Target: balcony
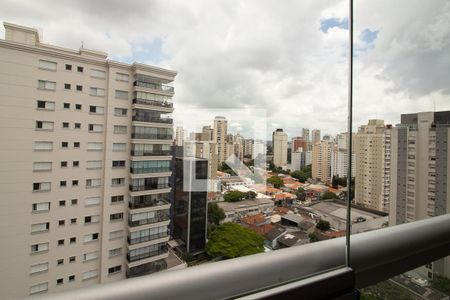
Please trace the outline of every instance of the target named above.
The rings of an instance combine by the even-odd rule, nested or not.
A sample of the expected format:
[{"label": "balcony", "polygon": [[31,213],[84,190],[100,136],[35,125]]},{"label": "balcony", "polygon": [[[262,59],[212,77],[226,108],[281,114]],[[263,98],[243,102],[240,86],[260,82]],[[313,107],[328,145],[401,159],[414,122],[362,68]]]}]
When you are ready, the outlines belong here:
[{"label": "balcony", "polygon": [[132,150],[131,152],[131,156],[170,156],[171,154],[171,150],[142,150],[144,151],[138,150]]},{"label": "balcony", "polygon": [[171,172],[171,168],[169,167],[155,167],[139,168],[135,168],[131,167],[129,171],[133,174],[137,174],[154,173],[164,173]]},{"label": "balcony", "polygon": [[132,117],[132,121],[139,122],[147,122],[156,123],[173,124],[173,119],[168,117],[164,118],[153,116],[137,115]]},{"label": "balcony", "polygon": [[162,246],[158,249],[154,251],[149,252],[134,256],[130,256],[130,253],[127,254],[127,260],[129,263],[141,260],[152,257],[157,256],[168,253],[168,249],[166,245]]},{"label": "balcony", "polygon": [[147,133],[149,134],[141,133],[132,133],[131,139],[140,139],[159,140],[171,140],[173,139],[173,135],[171,134],[155,134]]},{"label": "balcony", "polygon": [[152,235],[145,236],[137,238],[132,238],[129,236],[127,237],[127,241],[129,245],[133,245],[138,243],[142,243],[150,241],[155,240],[169,236],[169,231],[165,232]]},{"label": "balcony", "polygon": [[164,189],[169,188],[171,187],[169,183],[160,184],[156,184],[148,183],[150,184],[142,185],[129,185],[129,189],[131,192],[144,191],[149,190]]},{"label": "balcony", "polygon": [[161,271],[167,269],[167,265],[166,261],[163,259],[157,261],[144,264],[134,267],[129,268],[126,272],[126,278],[138,277],[140,276],[147,275]]},{"label": "balcony", "polygon": [[129,204],[129,209],[139,209],[144,208],[161,206],[170,204],[169,199],[151,199],[153,200],[143,201],[130,201]]},{"label": "balcony", "polygon": [[174,89],[172,86],[168,86],[163,84],[147,82],[146,81],[136,80],[133,84],[134,86],[152,89],[154,90],[158,90],[171,93],[174,93]]},{"label": "balcony", "polygon": [[151,218],[142,219],[133,221],[132,218],[133,215],[130,216],[128,220],[128,225],[131,227],[141,226],[143,225],[157,223],[167,221],[171,220],[170,219],[168,210],[163,210],[165,211],[157,211],[155,217]]},{"label": "balcony", "polygon": [[161,107],[168,108],[173,108],[173,103],[171,102],[165,102],[154,100],[150,100],[138,98],[134,98],[132,101],[133,104],[144,105]]}]

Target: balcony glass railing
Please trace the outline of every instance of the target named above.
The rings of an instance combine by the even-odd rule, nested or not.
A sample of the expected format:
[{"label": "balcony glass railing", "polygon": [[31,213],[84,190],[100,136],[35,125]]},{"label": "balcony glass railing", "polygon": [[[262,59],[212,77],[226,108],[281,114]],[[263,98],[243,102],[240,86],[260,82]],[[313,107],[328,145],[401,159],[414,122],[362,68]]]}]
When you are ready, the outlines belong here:
[{"label": "balcony glass railing", "polygon": [[129,245],[133,245],[138,243],[142,243],[166,237],[169,235],[169,231],[165,232],[164,232],[151,235],[143,236],[135,238],[131,238],[129,235],[127,238],[127,240]]},{"label": "balcony glass railing", "polygon": [[129,185],[129,190],[132,192],[150,190],[161,189],[170,188],[170,184],[168,183],[159,184],[155,183],[148,183],[150,184],[142,185]]},{"label": "balcony glass railing", "polygon": [[173,135],[171,134],[161,134],[143,133],[132,133],[132,139],[143,139],[162,140],[171,140],[173,139]]},{"label": "balcony glass railing", "polygon": [[131,152],[131,156],[166,156],[171,155],[171,150],[132,150]]},{"label": "balcony glass railing", "polygon": [[135,168],[131,167],[129,171],[133,174],[137,174],[154,173],[159,173],[170,172],[172,168],[168,167],[155,167],[139,168]]},{"label": "balcony glass railing", "polygon": [[167,265],[166,260],[162,259],[157,261],[144,264],[135,267],[129,268],[126,272],[126,277],[129,278],[141,276],[151,274],[163,270],[167,269]]},{"label": "balcony glass railing", "polygon": [[156,256],[163,254],[168,253],[168,249],[167,246],[162,246],[161,248],[156,250],[140,254],[132,256],[128,253],[127,256],[127,260],[128,262],[132,262]]},{"label": "balcony glass railing", "polygon": [[155,100],[149,100],[145,99],[135,98],[132,103],[135,104],[146,105],[163,107],[170,108],[174,107],[172,102],[163,102]]},{"label": "balcony glass railing", "polygon": [[134,86],[142,87],[157,90],[165,91],[170,92],[174,92],[174,88],[171,86],[169,86],[161,84],[148,82],[137,80],[134,82]]},{"label": "balcony glass railing", "polygon": [[142,208],[159,206],[166,205],[170,204],[168,197],[167,199],[153,199],[144,201],[132,200],[129,203],[129,208],[132,209],[138,209]]},{"label": "balcony glass railing", "polygon": [[156,217],[151,218],[147,218],[138,220],[132,220],[132,217],[130,217],[128,221],[128,225],[131,227],[139,226],[149,224],[167,221],[170,219],[168,211],[158,211],[155,216]]},{"label": "balcony glass railing", "polygon": [[137,115],[132,117],[132,121],[145,122],[160,123],[171,124],[173,123],[173,119],[168,117],[164,118],[152,116],[149,116]]}]

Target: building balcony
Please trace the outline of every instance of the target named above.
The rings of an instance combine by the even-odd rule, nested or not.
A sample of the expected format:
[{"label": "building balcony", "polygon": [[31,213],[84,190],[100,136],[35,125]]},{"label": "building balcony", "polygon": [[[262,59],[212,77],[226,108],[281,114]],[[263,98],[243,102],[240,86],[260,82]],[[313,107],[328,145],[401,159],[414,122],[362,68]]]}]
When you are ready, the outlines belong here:
[{"label": "building balcony", "polygon": [[138,122],[159,123],[166,124],[173,124],[173,119],[168,117],[164,118],[151,116],[133,116],[131,121]]},{"label": "building balcony", "polygon": [[129,202],[129,209],[138,209],[151,207],[155,207],[168,205],[170,204],[169,199],[151,199],[153,200],[143,201],[133,201],[133,200]]},{"label": "building balcony", "polygon": [[153,151],[149,150],[149,151],[132,150],[130,154],[132,155],[130,156],[170,156],[171,154],[171,150],[170,150],[162,151],[164,150],[157,151]]},{"label": "building balcony", "polygon": [[173,94],[174,92],[174,88],[171,86],[166,85],[157,83],[147,82],[145,81],[137,80],[132,84],[136,87],[138,87],[145,88],[155,90],[167,92]]},{"label": "building balcony", "polygon": [[138,185],[129,185],[129,190],[132,192],[142,191],[153,190],[170,188],[171,187],[169,183],[165,183],[163,184],[156,184]]},{"label": "building balcony", "polygon": [[173,108],[173,103],[171,102],[165,102],[161,101],[144,99],[140,98],[134,98],[132,101],[133,104],[143,105],[147,106],[158,107],[169,108]]},{"label": "building balcony", "polygon": [[133,267],[127,269],[126,274],[126,278],[130,278],[137,277],[154,273],[167,269],[167,265],[166,261],[163,259],[161,260],[160,260],[148,263]]},{"label": "building balcony", "polygon": [[131,138],[134,139],[139,139],[158,140],[173,140],[173,135],[167,134],[148,134],[136,133],[132,133]]},{"label": "building balcony", "polygon": [[171,168],[169,167],[157,167],[139,168],[135,168],[131,167],[129,171],[133,174],[137,174],[156,173],[166,173],[171,172]]},{"label": "building balcony", "polygon": [[149,252],[134,256],[131,256],[129,252],[127,255],[127,261],[130,263],[149,258],[157,256],[168,253],[168,247],[164,245],[165,246],[160,247],[160,249],[153,251]]},{"label": "building balcony", "polygon": [[128,244],[131,245],[142,243],[154,240],[157,240],[166,237],[168,237],[170,232],[169,233],[169,229],[167,232],[160,233],[152,235],[145,236],[137,238],[131,238],[130,235],[128,235],[127,240]]},{"label": "building balcony", "polygon": [[155,217],[151,218],[142,219],[133,221],[132,218],[133,215],[130,216],[128,220],[128,225],[131,227],[141,226],[144,225],[157,223],[161,222],[168,221],[170,220],[169,213],[168,211],[157,211]]}]

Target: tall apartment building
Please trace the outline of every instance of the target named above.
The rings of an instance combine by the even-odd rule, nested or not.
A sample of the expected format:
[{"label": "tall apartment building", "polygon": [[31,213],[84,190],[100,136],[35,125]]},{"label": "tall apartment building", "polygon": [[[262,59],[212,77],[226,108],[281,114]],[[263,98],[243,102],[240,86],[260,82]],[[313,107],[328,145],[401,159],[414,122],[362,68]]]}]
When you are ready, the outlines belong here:
[{"label": "tall apartment building", "polygon": [[325,141],[320,141],[313,144],[312,157],[312,177],[320,180],[324,182],[331,182],[331,155],[332,143]]},{"label": "tall apartment building", "polygon": [[244,139],[243,142],[243,155],[246,157],[253,159],[254,157],[254,140],[252,139]]},{"label": "tall apartment building", "polygon": [[[334,176],[343,177],[347,177],[348,169],[348,133],[342,133],[337,135],[335,139],[335,143],[332,148],[331,159],[331,179]],[[351,172],[353,178],[355,175],[355,171],[356,169],[355,164],[355,160],[354,143],[356,135],[353,133],[352,159],[352,168]]]},{"label": "tall apartment building", "polygon": [[308,150],[308,142],[302,137],[293,137],[292,140],[292,152],[295,152],[298,151],[301,147],[303,152]]},{"label": "tall apartment building", "polygon": [[318,142],[322,141],[321,140],[321,133],[319,129],[313,129],[311,133],[312,137],[310,138],[312,138],[311,142],[313,146]]},{"label": "tall apartment building", "polygon": [[201,139],[203,141],[212,141],[213,139],[214,134],[214,130],[212,129],[210,125],[206,126],[203,126],[202,130]]},{"label": "tall apartment building", "polygon": [[4,22],[6,31],[5,40],[0,40],[1,72],[0,116],[1,144],[0,148],[1,190],[0,210],[4,213],[0,219],[0,237],[2,241],[1,267],[0,288],[3,297],[12,298],[47,292],[57,292],[146,274],[166,268],[169,253],[167,248],[170,204],[171,146],[174,137],[170,114],[173,110],[171,99],[174,93],[173,87],[165,85],[175,80],[176,72],[138,63],[128,64],[107,60],[107,53],[85,49],[73,50],[42,43],[37,30]]},{"label": "tall apartment building", "polygon": [[273,132],[273,162],[276,167],[286,167],[287,165],[288,142],[288,138],[287,134],[282,130],[284,129],[277,129],[277,130]]},{"label": "tall apartment building", "polygon": [[226,118],[225,117],[217,116],[214,120],[213,137],[213,141],[216,143],[218,152],[218,164],[222,163],[223,162],[228,158],[227,151],[227,131],[228,127]]},{"label": "tall apartment building", "polygon": [[183,127],[179,126],[177,126],[176,129],[175,144],[178,146],[183,146],[183,144],[185,137],[186,132],[185,131]]},{"label": "tall apartment building", "polygon": [[184,149],[184,157],[190,157],[206,159],[208,162],[208,181],[209,179],[208,191],[217,191],[217,186],[216,182],[217,178],[218,163],[217,156],[217,147],[215,143],[211,141],[190,141],[185,143],[183,147]]},{"label": "tall apartment building", "polygon": [[355,202],[376,210],[387,212],[389,208],[390,180],[391,160],[391,125],[385,125],[383,120],[369,120],[368,125],[364,125],[360,127],[356,136],[355,147],[356,162],[355,185]]},{"label": "tall apartment building", "polygon": [[[405,223],[450,213],[450,178],[449,173],[450,151],[450,111],[443,111],[439,112],[425,112],[401,115],[401,123],[392,129],[391,160],[392,165],[391,172],[389,223],[393,225]],[[424,274],[430,278],[436,273],[442,276],[450,277],[450,261],[448,257],[421,268]]]},{"label": "tall apartment building", "polygon": [[302,131],[302,136],[304,140],[308,143],[310,142],[310,132],[308,128],[303,128]]}]

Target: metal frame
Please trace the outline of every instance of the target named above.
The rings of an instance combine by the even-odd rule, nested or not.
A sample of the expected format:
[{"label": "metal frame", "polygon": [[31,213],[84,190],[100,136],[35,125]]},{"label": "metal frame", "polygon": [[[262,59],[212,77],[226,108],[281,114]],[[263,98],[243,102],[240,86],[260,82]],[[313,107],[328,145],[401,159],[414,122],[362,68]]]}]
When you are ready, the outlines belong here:
[{"label": "metal frame", "polygon": [[[90,299],[153,299],[170,300],[235,299],[241,297],[245,299],[268,299],[286,295],[294,296],[309,295],[306,299],[338,299],[338,294],[352,288],[361,288],[389,278],[443,257],[450,255],[450,214],[351,236],[352,248],[350,259],[351,270],[345,267],[346,263],[345,251],[346,245],[345,238],[338,238],[286,249],[207,264],[176,271],[163,272],[151,275],[59,293],[43,295],[34,299],[75,299],[79,300]],[[325,278],[332,279],[328,282]],[[348,272],[354,272],[350,276]],[[354,282],[350,277],[354,276]]]}]

